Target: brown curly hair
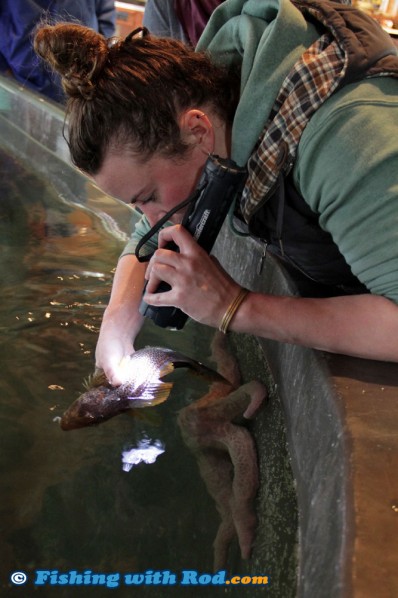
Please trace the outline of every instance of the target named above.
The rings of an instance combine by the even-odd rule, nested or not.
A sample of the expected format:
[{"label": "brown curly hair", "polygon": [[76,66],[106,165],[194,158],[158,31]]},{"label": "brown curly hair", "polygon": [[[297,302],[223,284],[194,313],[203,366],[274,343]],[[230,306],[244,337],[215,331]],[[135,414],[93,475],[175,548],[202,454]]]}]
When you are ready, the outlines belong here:
[{"label": "brown curly hair", "polygon": [[140,28],[122,40],[115,38],[108,40],[93,30],[76,24],[60,23],[52,26],[48,25],[40,26],[35,34],[34,45],[36,52],[61,75],[63,87],[67,95],[66,116],[68,124],[68,142],[73,163],[87,174],[94,175],[98,172],[108,151],[129,150],[145,159],[157,152],[170,156],[184,153],[187,149],[181,139],[177,117],[181,110],[208,105],[226,122],[232,121],[238,99],[237,71],[234,75],[212,62],[207,54],[197,52],[181,42],[168,38],[159,38],[149,35],[145,28]]}]

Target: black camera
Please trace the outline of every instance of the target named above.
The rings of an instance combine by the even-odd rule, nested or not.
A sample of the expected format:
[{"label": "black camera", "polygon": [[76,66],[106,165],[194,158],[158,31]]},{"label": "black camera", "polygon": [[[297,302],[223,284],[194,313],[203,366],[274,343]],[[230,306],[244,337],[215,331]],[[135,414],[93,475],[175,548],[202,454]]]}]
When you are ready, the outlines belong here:
[{"label": "black camera", "polygon": [[[231,159],[224,159],[213,155],[208,158],[194,195],[191,206],[183,217],[182,224],[206,252],[210,253],[216,239],[227,214],[235,198],[240,195],[247,177],[247,170],[238,166]],[[183,327],[188,317],[184,312],[177,308],[170,306],[157,307],[148,305],[142,300],[139,310],[141,314],[153,320],[157,326],[179,329]],[[165,292],[172,288],[165,282],[161,282],[155,292]],[[178,248],[174,243],[170,243],[165,247],[178,252]]]}]

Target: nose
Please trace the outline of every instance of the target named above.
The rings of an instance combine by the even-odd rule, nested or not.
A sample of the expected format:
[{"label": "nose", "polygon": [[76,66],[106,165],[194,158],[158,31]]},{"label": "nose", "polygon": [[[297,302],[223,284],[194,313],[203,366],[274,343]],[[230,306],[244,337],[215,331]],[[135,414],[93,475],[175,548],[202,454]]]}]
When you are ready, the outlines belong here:
[{"label": "nose", "polygon": [[157,224],[160,219],[167,213],[165,210],[156,209],[155,207],[143,206],[142,210],[147,218],[150,225],[152,227]]},{"label": "nose", "polygon": [[160,214],[159,216],[152,215],[154,214],[148,215],[150,214],[145,214],[151,227],[155,226],[160,219],[161,218]]}]

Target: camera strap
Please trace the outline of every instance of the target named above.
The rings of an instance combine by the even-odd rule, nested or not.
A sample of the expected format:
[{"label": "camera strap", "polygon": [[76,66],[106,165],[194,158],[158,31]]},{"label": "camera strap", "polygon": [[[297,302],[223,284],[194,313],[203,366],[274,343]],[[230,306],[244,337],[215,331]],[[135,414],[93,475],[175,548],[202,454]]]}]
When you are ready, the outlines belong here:
[{"label": "camera strap", "polygon": [[135,255],[138,261],[142,263],[150,260],[154,252],[146,253],[141,254],[141,250],[145,245],[164,225],[174,214],[190,204],[197,201],[204,188],[206,185],[206,181],[203,181],[188,197],[164,215],[139,241],[135,249]]}]

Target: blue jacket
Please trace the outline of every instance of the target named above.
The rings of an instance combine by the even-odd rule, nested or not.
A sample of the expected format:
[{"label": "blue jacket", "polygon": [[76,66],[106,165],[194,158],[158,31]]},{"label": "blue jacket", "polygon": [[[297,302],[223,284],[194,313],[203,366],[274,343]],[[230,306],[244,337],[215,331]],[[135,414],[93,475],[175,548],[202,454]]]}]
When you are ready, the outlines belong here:
[{"label": "blue jacket", "polygon": [[32,38],[37,25],[43,17],[51,22],[66,21],[76,22],[92,28],[100,32],[106,37],[111,37],[115,32],[116,13],[113,0],[1,0],[0,5],[0,72],[12,74],[20,83],[57,101],[62,101],[64,96],[60,86],[59,79],[51,73],[41,60],[36,55],[32,46]]}]

